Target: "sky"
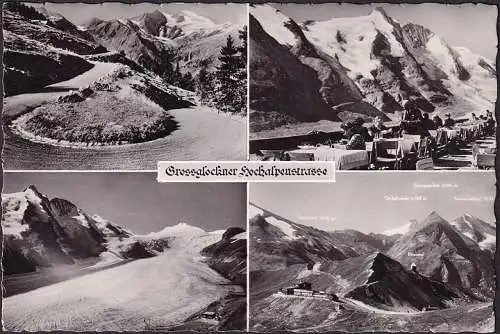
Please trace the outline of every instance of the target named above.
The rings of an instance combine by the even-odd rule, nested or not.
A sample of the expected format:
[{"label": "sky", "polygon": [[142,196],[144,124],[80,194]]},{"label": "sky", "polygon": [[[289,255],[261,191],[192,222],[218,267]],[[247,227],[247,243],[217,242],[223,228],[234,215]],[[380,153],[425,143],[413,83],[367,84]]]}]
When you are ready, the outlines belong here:
[{"label": "sky", "polygon": [[237,23],[247,23],[247,9],[245,4],[209,4],[197,3],[199,4],[179,3],[156,4],[146,3],[133,4],[113,3],[92,4],[76,3],[54,3],[46,2],[45,6],[50,12],[59,13],[75,24],[79,25],[93,18],[98,18],[106,20],[120,18],[130,18],[159,9],[173,15],[183,10],[189,10],[199,15],[207,17],[218,23],[224,23],[228,22]]},{"label": "sky", "polygon": [[399,172],[378,173],[345,172],[337,174],[336,183],[251,183],[250,188],[249,199],[251,203],[294,222],[328,231],[347,229],[354,229],[365,233],[374,232],[381,232],[405,225],[412,219],[422,222],[433,210],[448,221],[467,213],[477,217],[489,223],[495,223],[493,204],[495,193],[495,175],[491,172],[435,172],[431,173]]},{"label": "sky", "polygon": [[66,199],[75,204],[89,215],[97,214],[120,225],[131,229],[134,233],[141,234],[157,231],[180,222],[199,227],[207,231],[225,229],[235,226],[246,228],[246,185],[242,183],[156,183],[156,173],[101,173],[83,172],[63,173],[10,172],[4,174],[4,193],[8,193],[21,191],[31,184],[35,185],[40,192],[51,198],[57,197]]},{"label": "sky", "polygon": [[387,14],[403,25],[410,22],[422,25],[428,28],[452,46],[463,46],[495,62],[497,50],[497,38],[496,29],[497,7],[492,5],[478,4],[447,5],[441,4],[386,4],[382,3],[361,5],[357,4],[348,4],[328,3],[311,5],[301,4],[272,4],[284,14],[299,22],[303,22],[307,20],[316,20],[321,21],[330,19],[334,17],[348,17],[368,15],[374,7],[383,7]]}]

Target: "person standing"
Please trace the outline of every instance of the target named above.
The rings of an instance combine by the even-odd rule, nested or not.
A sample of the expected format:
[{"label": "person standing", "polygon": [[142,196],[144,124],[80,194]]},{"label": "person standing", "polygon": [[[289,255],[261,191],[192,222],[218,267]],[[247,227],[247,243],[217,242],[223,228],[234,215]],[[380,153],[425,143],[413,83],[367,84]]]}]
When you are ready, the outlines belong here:
[{"label": "person standing", "polygon": [[404,133],[409,134],[420,134],[421,130],[422,122],[423,119],[421,111],[417,107],[413,101],[407,101],[404,105],[405,113],[404,111],[401,127]]},{"label": "person standing", "polygon": [[436,129],[438,129],[442,127],[443,127],[443,121],[439,115],[437,114],[433,117],[433,121],[436,127]]},{"label": "person standing", "polygon": [[455,122],[454,119],[451,118],[451,114],[450,113],[446,113],[445,116],[446,117],[444,123],[444,127],[451,128],[453,128],[455,126]]}]

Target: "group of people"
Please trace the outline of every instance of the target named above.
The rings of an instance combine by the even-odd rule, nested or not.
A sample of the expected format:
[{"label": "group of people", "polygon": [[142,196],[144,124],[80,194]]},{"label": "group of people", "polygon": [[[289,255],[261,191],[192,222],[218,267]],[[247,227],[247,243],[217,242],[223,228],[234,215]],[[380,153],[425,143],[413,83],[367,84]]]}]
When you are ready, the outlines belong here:
[{"label": "group of people", "polygon": [[[404,111],[400,127],[399,134],[393,132],[393,130],[386,127],[380,117],[376,117],[368,128],[364,126],[365,121],[361,116],[353,121],[341,124],[341,128],[344,132],[344,138],[347,140],[346,149],[351,150],[365,150],[365,143],[371,141],[375,138],[388,135],[390,136],[402,134],[419,135],[431,139],[430,131],[445,127],[450,129],[455,127],[456,121],[452,118],[450,113],[445,114],[444,120],[437,114],[431,119],[427,112],[422,112],[414,101],[408,101],[403,105]],[[490,135],[495,133],[495,123],[492,112],[487,110],[485,115],[476,116],[473,112],[468,123],[476,123],[480,121],[486,121],[486,134]]]},{"label": "group of people", "polygon": [[362,150],[366,149],[365,141],[366,142],[373,140],[373,136],[370,132],[368,128],[363,126],[365,121],[362,117],[358,117],[358,118],[351,122],[342,123],[340,127],[344,132],[344,136],[348,141],[346,145],[346,149],[351,150]]},{"label": "group of people", "polygon": [[[425,137],[430,136],[429,130],[436,130],[443,127],[451,129],[455,127],[456,121],[452,118],[450,113],[446,113],[444,121],[437,113],[431,120],[427,112],[421,112],[417,105],[411,101],[407,101],[404,105],[405,110],[402,118],[401,127],[402,133],[418,135]],[[486,109],[486,114],[477,117],[475,113],[472,113],[468,123],[473,124],[482,121],[486,121],[486,127],[490,133],[494,133],[495,125],[495,121],[493,117],[493,113]]]},{"label": "group of people", "polygon": [[455,127],[455,120],[452,118],[450,113],[446,113],[444,121],[437,113],[431,120],[427,112],[422,112],[413,101],[407,101],[404,105],[404,111],[401,123],[401,130],[403,134],[420,135],[424,137],[429,137],[430,135],[429,130],[436,130],[442,127],[451,128]]}]

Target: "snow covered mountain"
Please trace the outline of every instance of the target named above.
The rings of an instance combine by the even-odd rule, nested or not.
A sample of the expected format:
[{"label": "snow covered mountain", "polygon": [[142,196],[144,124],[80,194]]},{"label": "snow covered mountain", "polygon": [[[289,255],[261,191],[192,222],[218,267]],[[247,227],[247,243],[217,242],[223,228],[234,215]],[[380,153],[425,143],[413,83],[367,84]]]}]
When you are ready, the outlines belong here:
[{"label": "snow covered mountain", "polygon": [[[387,255],[401,262],[404,266],[408,267],[414,262],[422,274],[440,281],[470,289],[482,295],[489,297],[493,296],[495,291],[494,272],[494,251],[484,248],[486,244],[490,244],[495,234],[494,228],[469,215],[463,216],[450,224],[435,212],[431,214],[414,226],[405,234],[387,251]],[[474,226],[467,224],[468,219],[475,222]],[[477,240],[488,240],[482,246]],[[477,231],[476,238],[470,231]],[[463,217],[470,217],[465,220]]]},{"label": "snow covered mountain", "polygon": [[163,74],[166,67],[171,65],[171,61],[179,62],[181,70],[185,72],[189,71],[195,74],[202,66],[212,69],[217,65],[219,48],[226,43],[226,39],[230,35],[237,40],[238,36],[238,31],[243,26],[229,23],[218,24],[207,18],[186,10],[173,15],[158,10],[135,17],[109,20],[93,19],[87,22],[85,26],[85,31],[90,34],[103,45],[110,49],[124,52],[126,56],[143,66],[159,74]]},{"label": "snow covered mountain", "polygon": [[[326,307],[321,300],[305,301],[298,299],[294,302],[275,294],[278,289],[305,281],[311,283],[313,288],[337,295],[347,303],[353,303],[366,311],[393,314],[421,311],[430,308],[445,309],[492,300],[494,293],[493,252],[480,247],[477,240],[489,240],[491,226],[467,214],[449,224],[435,212],[422,221],[412,220],[401,228],[390,230],[382,234],[365,234],[354,230],[324,231],[292,222],[257,206],[249,205],[250,227],[250,259],[251,299],[259,310],[252,313],[258,318],[267,319],[267,316],[259,316],[260,312],[287,312],[295,307],[306,313],[317,307]],[[477,235],[476,241],[466,234]]]},{"label": "snow covered mountain", "polygon": [[[298,23],[269,5],[252,5],[250,9],[251,22],[250,27],[251,49],[258,50],[265,45],[270,49],[265,53],[275,55],[286,53],[295,57],[281,58],[278,67],[272,57],[268,60],[257,57],[251,67],[256,69],[266,61],[266,73],[256,73],[251,82],[255,86],[251,106],[256,112],[254,128],[257,132],[266,122],[265,113],[293,116],[287,107],[292,92],[287,87],[303,85],[301,81],[314,82],[306,92],[310,95],[320,93],[323,102],[328,106],[329,112],[320,111],[314,116],[321,119],[334,119],[335,115],[344,120],[358,115],[368,119],[377,116],[394,118],[403,108],[404,100],[413,99],[423,111],[443,113],[450,110],[455,116],[461,116],[469,112],[480,112],[487,108],[492,108],[496,98],[496,71],[493,62],[462,47],[453,47],[427,28],[412,23],[402,26],[381,8],[374,9],[368,16],[343,18],[333,18],[329,20]],[[298,61],[311,70],[315,78],[298,76],[292,83],[276,82],[274,90],[264,90],[265,83],[273,72],[289,66]],[[264,94],[275,94],[267,98],[274,104],[263,104]],[[304,118],[295,117],[295,121],[309,121]],[[316,109],[311,107],[302,110]]]},{"label": "snow covered mountain", "polygon": [[[74,330],[151,330],[177,328],[208,330],[240,330],[244,328],[246,316],[246,232],[240,228],[232,228],[210,232],[184,223],[168,226],[157,232],[140,235],[97,215],[91,216],[70,201],[60,198],[48,198],[32,185],[23,191],[2,195],[2,224],[4,247],[2,263],[5,276],[3,284],[5,301],[4,326],[12,330],[49,330],[57,318],[57,329]],[[207,322],[202,314],[208,311],[217,313],[217,319]],[[39,311],[39,315],[21,324],[18,320]],[[110,318],[106,312],[112,306],[115,317]],[[74,313],[63,312],[61,307],[69,309]]]},{"label": "snow covered mountain", "polygon": [[496,248],[496,228],[493,226],[471,215],[466,214],[450,222],[451,226],[452,225],[463,234],[475,241],[476,241],[481,249],[486,249],[490,250],[494,252]]},{"label": "snow covered mountain", "polygon": [[249,209],[250,223],[250,251],[254,260],[251,262],[252,270],[278,269],[295,264],[312,264],[323,261],[335,261],[368,254],[386,249],[384,242],[372,236],[353,230],[346,230],[330,232],[320,230],[316,228],[295,223],[250,203]]},{"label": "snow covered mountain", "polygon": [[[138,235],[121,226],[96,215],[91,216],[68,200],[59,198],[50,199],[38,191],[36,187],[32,185],[21,192],[2,195],[2,226],[4,238],[4,249],[3,266],[5,274],[28,273],[43,268],[67,264],[93,263],[94,266],[103,266],[129,259],[154,257],[169,249],[182,248],[189,249],[192,254],[199,254],[205,248],[224,240],[223,231],[214,233],[183,223],[167,227],[160,231],[143,235]],[[222,253],[228,245],[220,245]]]}]

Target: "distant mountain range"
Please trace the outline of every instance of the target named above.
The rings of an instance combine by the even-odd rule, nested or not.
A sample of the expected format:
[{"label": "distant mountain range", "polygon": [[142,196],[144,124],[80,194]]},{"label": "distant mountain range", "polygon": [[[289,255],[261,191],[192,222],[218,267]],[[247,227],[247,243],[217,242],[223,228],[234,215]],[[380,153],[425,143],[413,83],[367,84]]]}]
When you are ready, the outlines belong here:
[{"label": "distant mountain range", "polygon": [[455,116],[461,116],[471,112],[480,112],[493,107],[496,99],[496,70],[493,62],[462,47],[453,47],[427,28],[413,23],[401,25],[380,8],[373,10],[368,16],[330,19],[326,21],[306,21],[300,24],[269,5],[250,5],[250,52],[251,128],[256,132],[292,123],[323,120],[344,121],[360,116],[368,120],[378,116],[385,120],[393,119],[397,113],[403,110],[404,100],[413,99],[423,111],[451,112]]},{"label": "distant mountain range", "polygon": [[230,23],[218,24],[207,18],[186,10],[173,15],[157,10],[133,18],[128,18],[108,20],[92,19],[83,26],[84,31],[90,34],[101,44],[110,49],[124,52],[127,57],[160,74],[165,67],[165,61],[169,61],[173,57],[165,57],[167,53],[172,53],[174,59],[180,63],[182,71],[196,73],[203,67],[213,70],[218,63],[219,48],[224,45],[229,34],[237,40],[239,30],[243,26]]},{"label": "distant mountain range", "polygon": [[[94,266],[103,266],[127,260],[154,257],[172,248],[193,247],[192,243],[197,243],[210,266],[232,281],[238,280],[238,284],[246,281],[239,276],[246,270],[246,232],[238,228],[231,228],[227,231],[206,232],[199,228],[182,223],[167,227],[159,232],[142,235],[137,235],[117,224],[96,215],[91,216],[68,200],[60,198],[49,198],[41,193],[33,184],[20,193],[2,194],[2,225],[4,240],[3,270],[6,275],[34,272],[44,268],[57,267],[58,265],[77,264],[92,261]],[[229,267],[220,264],[231,264]]]},{"label": "distant mountain range", "polygon": [[421,221],[412,221],[411,227],[400,229],[400,233],[376,234],[367,234],[353,230],[344,230],[329,232],[295,223],[254,205],[249,206],[250,227],[251,304],[261,305],[282,287],[302,281],[311,281],[314,289],[323,290],[350,300],[354,300],[378,309],[394,312],[419,311],[429,307],[443,309],[454,306],[493,300],[495,292],[494,267],[495,239],[495,227],[473,216],[464,215],[448,223],[434,211]]},{"label": "distant mountain range", "polygon": [[[194,78],[202,67],[212,72],[218,64],[219,52],[229,35],[238,40],[238,31],[243,25],[229,23],[218,24],[207,18],[189,11],[185,11],[172,15],[158,10],[131,18],[119,18],[111,20],[92,19],[80,26],[76,26],[60,14],[48,12],[44,7],[36,8],[16,3],[10,3],[4,7],[4,54],[6,95],[12,95],[36,90],[56,82],[67,80],[87,71],[93,67],[93,61],[117,62],[127,65],[140,72],[150,71],[157,75],[162,76],[178,63],[182,73],[190,72]],[[122,59],[117,60],[120,54]]]},{"label": "distant mountain range", "polygon": [[[41,286],[55,293],[77,281],[88,281],[72,291],[78,296],[81,287],[80,301],[84,295],[95,288],[91,277],[109,277],[100,283],[113,289],[120,285],[129,290],[129,286],[120,279],[134,283],[128,293],[137,294],[142,307],[144,291],[154,289],[163,294],[173,289],[178,289],[172,296],[173,300],[183,307],[190,305],[183,313],[188,318],[178,318],[177,314],[166,313],[164,319],[169,326],[180,326],[187,329],[198,328],[218,330],[244,329],[246,318],[246,279],[247,247],[245,230],[237,228],[207,232],[200,228],[183,223],[167,227],[157,232],[139,235],[115,223],[96,215],[90,215],[73,203],[63,198],[50,198],[42,194],[35,186],[31,185],[21,192],[2,194],[2,225],[4,246],[2,261],[4,276],[4,296],[13,306],[19,298],[36,298]],[[60,301],[59,296],[56,300],[43,296],[41,303],[42,307],[51,308]],[[147,322],[148,316],[144,316],[146,320],[137,318],[129,325],[144,329],[145,324],[157,328]],[[206,323],[203,313],[208,311],[217,313],[217,321]],[[231,289],[224,295],[214,291],[221,282]],[[116,297],[107,289],[109,295],[104,293],[99,296],[104,299]],[[170,279],[177,276],[186,283],[181,285]],[[61,315],[62,321],[71,321],[71,317]],[[64,295],[66,303],[71,303],[72,297]],[[148,275],[148,281],[143,282],[142,275]],[[188,300],[181,300],[174,300],[186,295]],[[219,283],[212,282],[211,276]],[[7,326],[14,326],[10,321]]]}]

